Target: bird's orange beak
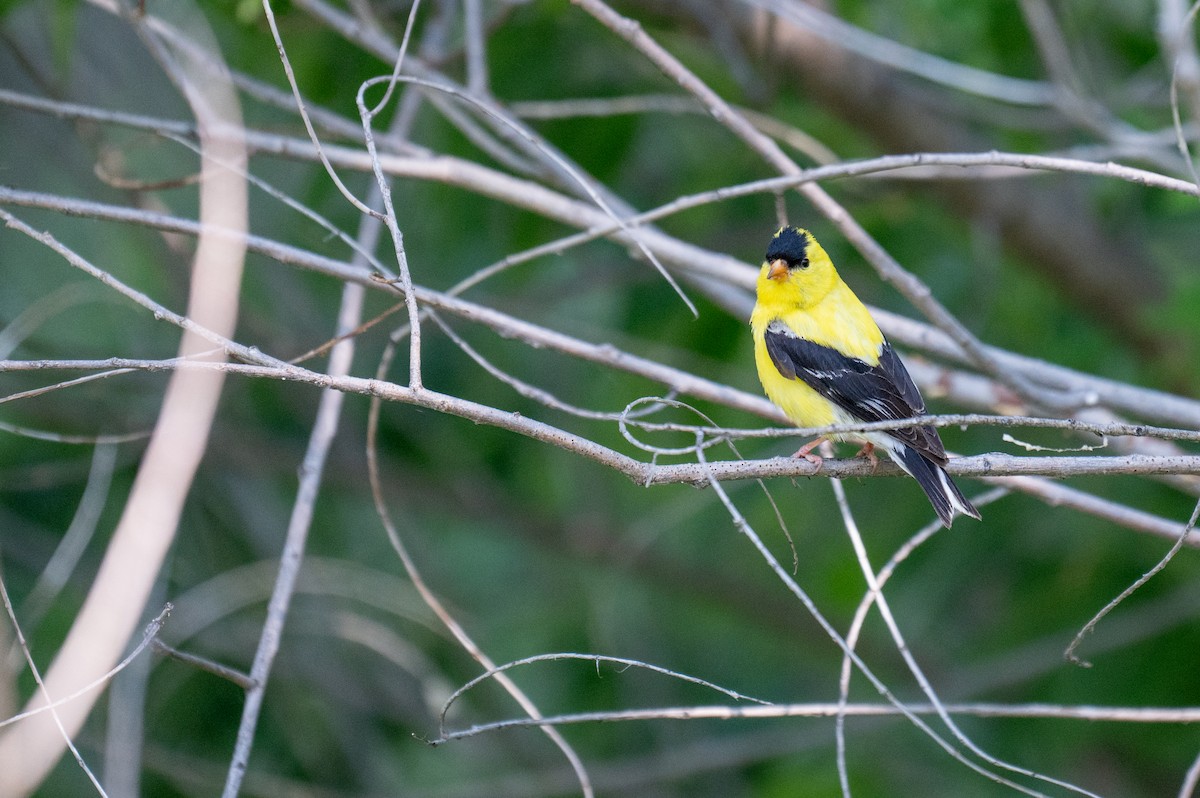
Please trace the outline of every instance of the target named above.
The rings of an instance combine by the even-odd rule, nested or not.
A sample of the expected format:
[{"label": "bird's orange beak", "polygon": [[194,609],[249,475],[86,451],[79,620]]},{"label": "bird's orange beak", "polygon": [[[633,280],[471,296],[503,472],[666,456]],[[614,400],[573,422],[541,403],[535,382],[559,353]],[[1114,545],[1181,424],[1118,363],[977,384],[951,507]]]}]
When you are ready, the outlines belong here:
[{"label": "bird's orange beak", "polygon": [[771,262],[767,276],[770,280],[779,280],[787,276],[788,270],[786,262],[781,258]]}]

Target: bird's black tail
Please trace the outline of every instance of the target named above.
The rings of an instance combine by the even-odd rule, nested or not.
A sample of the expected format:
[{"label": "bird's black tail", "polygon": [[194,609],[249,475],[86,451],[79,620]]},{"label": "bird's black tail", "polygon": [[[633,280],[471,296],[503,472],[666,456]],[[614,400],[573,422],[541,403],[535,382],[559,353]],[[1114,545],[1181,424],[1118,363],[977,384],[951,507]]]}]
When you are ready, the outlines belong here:
[{"label": "bird's black tail", "polygon": [[956,514],[960,513],[978,519],[982,518],[977,509],[961,492],[942,467],[922,455],[908,446],[904,446],[896,453],[889,452],[900,466],[916,480],[927,496],[945,527],[949,528]]}]

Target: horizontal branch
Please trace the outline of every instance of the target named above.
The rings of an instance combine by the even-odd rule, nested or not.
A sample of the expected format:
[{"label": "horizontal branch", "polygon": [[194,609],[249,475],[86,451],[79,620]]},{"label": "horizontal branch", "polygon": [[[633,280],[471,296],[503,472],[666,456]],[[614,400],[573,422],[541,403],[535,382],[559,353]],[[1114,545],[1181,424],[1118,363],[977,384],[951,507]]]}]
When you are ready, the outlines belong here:
[{"label": "horizontal branch", "polygon": [[[259,351],[202,330],[208,338],[232,356],[252,365],[222,365],[226,371],[252,376],[305,382],[320,388],[329,387],[427,407],[522,434],[605,464],[642,484],[652,484],[656,466],[639,461],[570,432],[505,411],[428,391],[405,389],[385,381],[343,377],[340,386],[324,375],[267,357]],[[299,262],[342,279],[382,286],[368,271],[275,242],[251,236],[251,246],[283,262]],[[78,268],[95,275],[161,319],[184,327],[189,322],[97,269],[46,234],[42,235],[0,210],[13,226],[56,250]],[[1171,521],[1127,508],[1120,508],[1139,516],[1130,528],[1152,533],[1170,535],[1178,529]],[[123,366],[151,370],[206,366],[197,363],[137,362],[110,360],[103,365],[115,369],[104,374],[95,374],[86,379],[116,375]],[[18,197],[32,204],[46,203],[57,208],[63,199],[0,188],[0,202]],[[107,206],[104,211],[128,220],[148,223],[142,211]],[[155,215],[157,219],[181,230],[196,231],[200,226],[194,221]],[[683,475],[694,484],[711,484],[710,471],[703,470]],[[1062,503],[1050,483],[1042,479],[1043,499],[1052,503]],[[1089,506],[1087,512],[1125,524],[1108,508]],[[611,348],[587,344],[599,360],[612,360]],[[72,380],[35,391],[39,393],[76,384],[81,380]],[[432,292],[421,297],[422,289],[416,289],[422,301],[430,301]],[[1151,459],[1176,461],[1173,454]],[[79,210],[81,202],[67,200],[74,210]],[[447,311],[461,299],[442,304]],[[994,476],[1003,472],[993,468],[987,472]],[[1135,467],[1144,470],[1147,457]],[[95,209],[99,203],[85,203]],[[1021,458],[1032,463],[1036,458]],[[756,397],[756,404],[766,401]]]},{"label": "horizontal branch", "polygon": [[985,426],[995,427],[1048,429],[1090,434],[1102,438],[1115,437],[1145,437],[1168,441],[1200,442],[1200,430],[1170,428],[1120,422],[1089,422],[1078,419],[1013,415],[977,414],[928,414],[882,421],[850,423],[808,428],[795,427],[736,429],[682,424],[638,422],[638,427],[652,431],[701,433],[723,439],[774,438],[802,436],[814,437],[832,434],[897,430],[912,426],[954,427]]},{"label": "horizontal branch", "polygon": [[[461,731],[451,732],[432,742],[438,744],[504,729],[530,726],[629,721],[769,718],[796,717],[830,718],[839,716],[868,717],[901,715],[901,709],[889,704],[872,704],[806,703],[744,706],[704,706],[643,709],[565,714],[537,719],[519,718],[478,725]],[[1200,722],[1200,707],[1123,707],[1082,705],[964,703],[942,705],[949,714],[981,717],[1103,721],[1130,723],[1184,724]],[[933,706],[926,704],[906,704],[905,709],[914,714],[928,715],[937,712]]]},{"label": "horizontal branch", "polygon": [[[1132,455],[1112,457],[1098,456],[1016,456],[998,453],[951,458],[945,470],[953,476],[967,477],[1018,476],[1039,476],[1061,478],[1078,476],[1117,475],[1200,474],[1200,456],[1162,456]],[[818,465],[803,458],[778,457],[762,460],[718,461],[705,464],[651,465],[645,485],[680,483],[704,486],[712,479],[723,481],[780,477],[815,477],[845,478],[901,476],[905,473],[894,463],[881,461],[875,466],[863,458],[825,459]]]},{"label": "horizontal branch", "polygon": [[[882,461],[874,465],[862,458],[825,459],[819,464],[793,457],[664,465],[640,461],[578,435],[523,415],[426,389],[414,390],[394,383],[351,376],[336,377],[289,364],[274,366],[182,360],[143,361],[114,358],[98,361],[61,361],[64,366],[159,371],[187,368],[214,369],[233,374],[295,382],[419,406],[517,432],[559,446],[615,468],[639,484],[647,486],[678,483],[705,486],[713,479],[721,481],[783,477],[825,477],[836,478],[901,476],[903,472],[894,463]],[[1119,475],[1200,474],[1200,456],[1185,455],[1171,456],[1132,455],[1122,456],[1017,456],[997,453],[952,458],[946,468],[951,475],[965,477],[1040,476],[1060,478],[1076,476]],[[28,370],[31,363],[40,368],[51,368],[55,361],[0,361],[0,372]]]},{"label": "horizontal branch", "polygon": [[[895,154],[829,164],[803,170],[800,174],[768,178],[697,195],[693,201],[682,197],[673,212],[701,204],[751,194],[773,193],[804,183],[877,175],[888,172],[920,172],[933,168],[970,170],[1006,169],[1005,175],[1016,176],[1048,172],[1072,173],[1119,180],[1137,185],[1200,197],[1200,189],[1194,183],[1157,172],[1108,161],[1100,162],[1074,157],[1008,152],[992,150],[984,152],[945,153],[937,152]],[[130,128],[165,136],[195,137],[195,126],[190,122],[128,113],[92,106],[66,102],[0,88],[0,104],[68,119],[84,120]],[[316,158],[315,148],[307,140],[250,128],[246,131],[249,145],[255,151],[308,159]],[[368,171],[366,152],[351,158],[352,148],[339,148],[339,165]],[[702,111],[703,106],[693,98],[671,95],[659,98]],[[528,104],[517,103],[512,107],[519,112]],[[935,173],[934,179],[945,179],[945,173]]]},{"label": "horizontal branch", "polygon": [[[1157,536],[1173,542],[1179,539],[1183,528],[1183,521],[1167,518],[1080,490],[1065,484],[1045,478],[1029,476],[1013,476],[1009,477],[988,477],[983,479],[988,483],[1040,499],[1049,506],[1077,511],[1125,528]],[[1184,544],[1200,549],[1200,536],[1193,531],[1187,537]]]},{"label": "horizontal branch", "polygon": [[[539,422],[524,420],[518,415],[471,403],[458,404],[456,415],[511,430],[560,447],[605,464],[640,482],[646,482],[645,468],[652,467],[581,437]],[[1076,507],[1096,516],[1140,531],[1175,538],[1178,533],[1177,523],[1150,514],[1104,501],[1036,477],[1008,477],[1020,483],[1014,487],[1032,492],[1030,484],[1038,489],[1038,495],[1049,503]],[[258,351],[204,330],[203,334],[232,356],[259,366],[237,366],[241,373],[286,380],[291,379],[313,383],[320,387],[330,387],[328,377],[265,356]],[[159,318],[181,326],[190,322],[115,280],[46,234],[39,234],[7,213],[0,210],[11,225],[51,247],[75,266],[98,277]],[[111,360],[102,364],[108,371],[7,397],[9,401],[76,385],[86,380],[114,376],[123,372],[122,366],[156,370],[197,365],[189,362],[172,364],[160,361],[138,362]],[[356,281],[375,282],[369,273],[329,259],[320,259],[331,272]],[[384,396],[389,389],[393,399],[403,399],[405,389],[378,380],[379,392],[361,387],[353,390]],[[317,257],[274,242],[264,242],[274,258],[280,249],[298,257],[313,258]],[[409,401],[419,396],[429,400],[431,393],[407,390]],[[594,347],[594,356],[612,358],[602,347]],[[442,397],[450,404],[435,409],[444,409],[457,401],[450,397]],[[185,220],[174,220],[183,227],[196,224]],[[53,361],[42,361],[36,367],[52,367]]]},{"label": "horizontal branch", "polygon": [[[1200,402],[1195,399],[1105,378],[1025,355],[986,345],[987,350],[1006,368],[1019,370],[1035,381],[1060,390],[1085,393],[1088,406],[1101,406],[1142,418],[1180,426],[1200,429]],[[871,307],[872,313],[889,340],[952,362],[965,364],[969,362],[956,343],[942,332],[928,325],[886,310]]]},{"label": "horizontal branch", "polygon": [[[1095,403],[1136,416],[1187,427],[1200,428],[1200,402],[1193,399],[1114,381],[994,347],[986,347],[1007,368],[1018,369],[1030,379],[1061,390],[1091,394]],[[196,221],[139,209],[0,186],[0,202],[54,210],[65,214],[141,225],[168,232],[198,235],[201,228]],[[251,234],[247,243],[251,250],[282,263],[297,266],[341,280],[349,280],[389,290],[385,284],[372,280],[369,273],[341,260]],[[960,348],[942,331],[907,317],[874,308],[872,310],[889,340],[957,362],[967,362]],[[696,253],[705,253],[707,266],[699,271],[714,277],[718,273],[733,283],[752,285],[752,269],[738,261],[676,242],[683,249],[665,248],[656,252],[665,262],[693,268],[699,263]],[[446,295],[416,286],[418,300],[466,317],[469,308],[459,300],[441,299]],[[755,396],[756,414],[770,418],[765,399]],[[653,249],[668,236],[658,234],[646,242]],[[488,325],[496,312],[478,313],[482,322]],[[606,226],[612,223],[601,214],[595,225]],[[745,309],[747,316],[753,299],[747,295]],[[568,205],[575,201],[556,195]],[[604,345],[588,345],[599,351]]]}]

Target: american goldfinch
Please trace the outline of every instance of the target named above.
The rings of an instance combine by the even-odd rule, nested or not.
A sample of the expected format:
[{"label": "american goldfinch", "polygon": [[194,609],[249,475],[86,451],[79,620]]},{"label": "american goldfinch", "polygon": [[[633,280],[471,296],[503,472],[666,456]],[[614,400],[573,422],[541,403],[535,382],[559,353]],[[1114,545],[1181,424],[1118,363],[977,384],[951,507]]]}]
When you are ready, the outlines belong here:
[{"label": "american goldfinch", "polygon": [[[751,317],[757,372],[767,396],[799,427],[812,427],[903,419],[923,415],[925,404],[909,374],[864,305],[840,277],[826,252],[807,230],[783,226],[770,241],[757,283],[757,301]],[[911,426],[893,430],[828,436],[835,440],[851,439],[865,443],[863,451],[874,463],[873,448],[880,447],[921,486],[944,525],[949,528],[957,513],[980,519],[978,511],[943,470],[948,461],[942,441],[933,426]],[[821,439],[808,444],[796,454],[820,462],[808,453]]]}]

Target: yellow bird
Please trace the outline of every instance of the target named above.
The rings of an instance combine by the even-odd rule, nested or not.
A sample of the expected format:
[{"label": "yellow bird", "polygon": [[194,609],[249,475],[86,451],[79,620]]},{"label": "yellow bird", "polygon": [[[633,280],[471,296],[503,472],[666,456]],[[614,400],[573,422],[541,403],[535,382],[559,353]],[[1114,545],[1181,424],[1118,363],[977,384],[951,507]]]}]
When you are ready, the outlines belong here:
[{"label": "yellow bird", "polygon": [[[828,255],[808,230],[784,226],[772,238],[757,283],[757,301],[751,317],[757,372],[767,396],[800,428],[906,419],[925,414],[925,403],[906,369],[863,304],[840,277]],[[947,459],[943,443],[934,427],[922,424],[893,430],[827,436],[834,440],[855,440],[864,443],[862,453],[874,460],[873,449],[878,446],[919,483],[945,527],[949,527],[957,513],[980,519],[979,513],[944,471]],[[817,438],[795,454],[819,463],[821,459],[808,453],[822,440]]]}]

